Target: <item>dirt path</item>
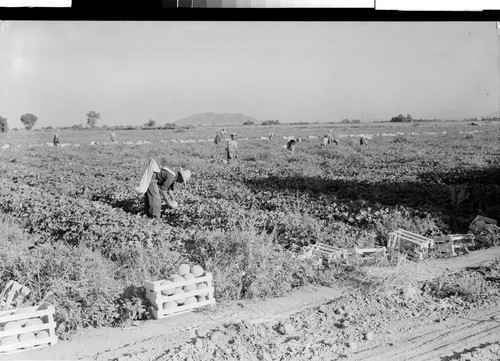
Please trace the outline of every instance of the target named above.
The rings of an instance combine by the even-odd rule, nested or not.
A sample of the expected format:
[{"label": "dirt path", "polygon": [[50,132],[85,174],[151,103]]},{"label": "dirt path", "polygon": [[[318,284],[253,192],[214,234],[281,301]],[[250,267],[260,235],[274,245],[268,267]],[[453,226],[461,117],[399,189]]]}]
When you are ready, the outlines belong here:
[{"label": "dirt path", "polygon": [[500,309],[495,308],[484,310],[478,310],[471,312],[465,317],[454,318],[441,323],[427,322],[410,331],[412,323],[408,322],[402,331],[390,333],[384,338],[384,342],[369,346],[353,354],[350,359],[354,360],[373,361],[383,360],[390,361],[421,361],[454,359],[466,350],[489,343],[496,343],[500,341]]},{"label": "dirt path", "polygon": [[[293,317],[297,313],[304,312],[338,298],[346,291],[324,287],[307,287],[293,292],[285,297],[265,300],[249,301],[239,301],[222,304],[196,312],[187,313],[160,320],[141,321],[124,328],[108,328],[88,330],[76,336],[70,341],[61,341],[53,347],[2,356],[0,360],[73,360],[77,359],[94,360],[153,360],[172,359],[170,355],[165,357],[168,349],[195,347],[197,338],[204,338],[211,330],[224,324],[246,322],[250,324],[269,323]],[[436,323],[430,317],[399,320],[395,319],[385,324],[373,341],[359,343],[359,347],[345,355],[350,360],[410,360],[414,361],[433,360],[460,360],[456,356],[462,352],[492,343],[500,342],[500,310],[498,305],[486,305],[483,309],[472,310],[464,316],[450,318],[443,322]],[[500,246],[485,250],[475,251],[468,255],[447,259],[428,260],[417,264],[408,262],[395,269],[375,267],[368,269],[368,273],[374,276],[395,280],[420,281],[438,276],[455,272],[466,267],[484,264],[500,256]]]}]

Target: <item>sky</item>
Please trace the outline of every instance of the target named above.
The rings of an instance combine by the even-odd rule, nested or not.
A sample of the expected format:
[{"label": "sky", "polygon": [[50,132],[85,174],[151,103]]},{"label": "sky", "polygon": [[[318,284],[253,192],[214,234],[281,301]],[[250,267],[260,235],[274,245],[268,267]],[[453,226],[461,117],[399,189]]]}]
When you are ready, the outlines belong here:
[{"label": "sky", "polygon": [[31,113],[39,117],[35,128],[87,124],[86,114],[93,109],[102,115],[96,126],[141,125],[152,119],[159,125],[199,113],[242,113],[260,120],[278,119],[282,122],[338,122],[344,118],[371,121],[387,120],[399,114],[408,114],[417,119],[459,119],[483,116],[500,109],[500,34],[495,22],[239,22],[213,21],[209,22],[123,21],[2,21],[0,25],[0,116],[7,118],[10,128],[22,128],[21,115]]}]

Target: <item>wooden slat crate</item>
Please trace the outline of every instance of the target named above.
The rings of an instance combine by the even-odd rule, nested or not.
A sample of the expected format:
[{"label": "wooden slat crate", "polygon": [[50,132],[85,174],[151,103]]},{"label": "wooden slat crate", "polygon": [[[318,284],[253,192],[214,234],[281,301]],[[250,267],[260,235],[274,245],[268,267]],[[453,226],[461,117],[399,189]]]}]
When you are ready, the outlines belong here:
[{"label": "wooden slat crate", "polygon": [[[56,324],[53,318],[55,309],[53,305],[44,302],[37,306],[0,311],[0,325],[2,325],[2,331],[0,331],[0,354],[7,354],[36,349],[57,344],[57,337],[55,331]],[[15,321],[24,326],[17,328],[8,330],[4,330],[6,324]],[[44,330],[46,337],[35,339],[29,334],[36,335],[41,335]],[[13,341],[17,338],[18,342],[7,344],[7,338]],[[34,320],[41,320],[42,324],[36,324]],[[33,323],[33,325],[29,325],[26,323]]]},{"label": "wooden slat crate", "polygon": [[474,233],[478,233],[482,230],[480,229],[478,229],[476,222],[481,221],[485,223],[486,224],[490,224],[497,225],[497,221],[493,219],[478,215],[475,218],[471,223],[468,229]]},{"label": "wooden slat crate", "polygon": [[368,257],[381,254],[381,255],[385,255],[386,253],[386,247],[366,248],[362,248],[354,247],[354,254],[357,256],[365,257],[369,256]]},{"label": "wooden slat crate", "polygon": [[396,230],[396,231],[389,233],[389,239],[387,247],[389,249],[404,251],[408,253],[411,258],[417,258],[421,260],[427,255],[433,240],[415,233],[401,229]]},{"label": "wooden slat crate", "polygon": [[7,309],[18,306],[31,291],[25,286],[15,281],[10,280],[7,284],[0,296],[0,309]]},{"label": "wooden slat crate", "polygon": [[315,253],[319,253],[320,255],[324,256],[330,260],[335,260],[339,259],[346,260],[348,259],[348,251],[345,249],[340,248],[324,244],[325,243],[322,243],[318,242],[310,246],[311,250]]},{"label": "wooden slat crate", "polygon": [[435,237],[431,245],[431,249],[435,251],[439,251],[447,253],[453,256],[456,256],[455,250],[470,245],[474,244],[474,236],[471,234],[453,234],[451,235],[446,235]]},{"label": "wooden slat crate", "polygon": [[[188,312],[201,307],[215,304],[214,291],[212,283],[213,275],[209,272],[205,272],[203,276],[195,278],[191,280],[169,283],[171,284],[161,285],[164,280],[154,281],[154,282],[146,280],[142,282],[146,292],[146,296],[153,306],[152,312],[155,318],[158,319],[181,313]],[[198,285],[204,282],[208,287],[176,295],[163,295],[161,291],[169,290],[190,285]],[[180,304],[172,308],[164,309],[163,305],[170,301],[175,301],[183,298],[200,296],[206,293],[209,293],[205,300],[201,300],[201,299],[194,303],[186,304]]]}]

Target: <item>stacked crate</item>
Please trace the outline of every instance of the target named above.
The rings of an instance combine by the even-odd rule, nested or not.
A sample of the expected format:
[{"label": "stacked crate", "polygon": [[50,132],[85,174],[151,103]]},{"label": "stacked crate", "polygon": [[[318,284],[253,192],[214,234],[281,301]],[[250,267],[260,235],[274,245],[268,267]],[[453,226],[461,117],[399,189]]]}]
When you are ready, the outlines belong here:
[{"label": "stacked crate", "polygon": [[0,311],[0,354],[12,353],[34,349],[56,344],[57,338],[55,331],[56,324],[53,318],[55,309],[53,305],[45,302],[37,306]]},{"label": "stacked crate", "polygon": [[[153,306],[152,312],[155,318],[158,319],[181,313],[188,312],[201,307],[215,304],[214,291],[212,283],[213,277],[211,273],[203,271],[199,266],[191,267],[191,272],[185,272],[182,276],[179,274],[173,275],[167,280],[150,281],[146,280],[143,283],[146,292],[146,296]],[[188,278],[188,274],[194,275]]]}]

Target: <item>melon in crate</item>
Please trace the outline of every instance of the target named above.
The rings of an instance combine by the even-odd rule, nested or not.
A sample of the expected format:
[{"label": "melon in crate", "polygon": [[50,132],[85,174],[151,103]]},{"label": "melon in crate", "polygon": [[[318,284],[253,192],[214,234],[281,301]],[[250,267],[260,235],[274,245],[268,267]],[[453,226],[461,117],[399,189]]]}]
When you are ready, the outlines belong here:
[{"label": "melon in crate", "polygon": [[53,345],[57,343],[57,337],[55,333],[55,324],[53,317],[55,311],[54,306],[44,302],[38,306],[34,306],[16,310],[0,311],[0,325],[2,325],[0,333],[0,354],[4,354],[23,351]]},{"label": "melon in crate", "polygon": [[[184,264],[178,267],[178,274],[172,275],[169,279],[170,283],[162,280],[152,282],[146,280],[143,282],[147,298],[153,306],[152,311],[155,318],[161,318],[176,314],[187,312],[203,306],[215,304],[214,293],[212,282],[213,277],[211,273],[203,271],[201,267],[191,266]],[[167,294],[166,290],[173,290],[172,294]],[[167,304],[171,306],[166,308]]]}]

